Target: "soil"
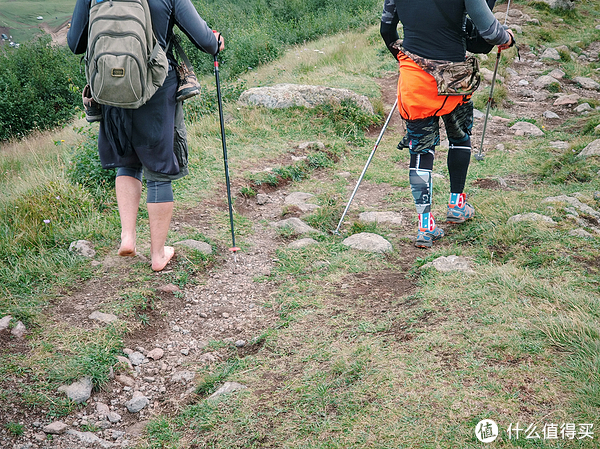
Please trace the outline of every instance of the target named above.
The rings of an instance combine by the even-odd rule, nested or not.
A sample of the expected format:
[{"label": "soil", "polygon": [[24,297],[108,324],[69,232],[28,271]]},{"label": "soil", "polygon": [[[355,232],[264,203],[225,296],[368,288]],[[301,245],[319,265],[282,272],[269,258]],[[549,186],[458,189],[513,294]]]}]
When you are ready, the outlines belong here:
[{"label": "soil", "polygon": [[[122,404],[131,397],[132,388],[127,388],[115,378],[102,391],[94,392],[87,406],[60,420],[83,432],[83,422],[101,422],[96,403],[107,404],[120,414],[122,420],[95,434],[119,447],[126,441],[133,442],[147,420],[157,414],[174,412],[194,398],[193,381],[176,381],[175,374],[221,360],[235,347],[241,357],[260,349],[260,335],[277,321],[277,307],[264,307],[265,303],[274,304],[272,297],[277,284],[269,277],[277,262],[276,249],[286,243],[266,222],[280,220],[288,185],[259,192],[268,195],[270,202],[260,206],[255,199],[237,198],[238,209],[253,225],[252,234],[243,237],[244,249],[235,257],[221,247],[215,264],[196,274],[194,281],[180,290],[171,285],[172,267],[184,261],[180,251],[164,272],[148,275],[147,287],[158,294],[153,308],[139,311],[146,315],[145,323],[133,325],[126,337],[125,347],[147,354],[153,348],[163,348],[165,357],[138,366],[131,375],[135,388],[151,398],[150,405],[139,413],[128,413]],[[101,309],[103,304],[117,300],[130,286],[127,279],[132,266],[149,262],[143,256],[118,258],[116,251],[99,262],[94,278],[65,293],[48,312],[58,328],[77,328],[88,329],[101,325],[88,318],[91,312]],[[402,250],[397,251],[398,271],[386,271],[350,276],[341,281],[337,294],[340,304],[359,294],[364,298],[365,315],[375,315],[385,312],[386,298],[408,295],[418,287],[404,275],[427,250],[415,249],[407,238],[414,234],[414,209],[398,211],[406,218],[395,232]],[[553,107],[555,96],[546,92],[545,100],[519,94],[519,80],[528,80],[530,90],[533,83],[552,63],[542,61],[523,46],[520,61],[513,61],[511,67],[519,73],[504,82],[509,95],[502,108],[514,118],[541,117],[545,110],[555,111],[561,118],[547,121],[547,128],[560,127],[566,119],[576,114],[570,109]],[[67,435],[57,436],[49,443],[41,429],[50,422],[46,410],[15,410],[0,418],[0,422],[17,422],[25,424],[25,435],[11,440],[6,432],[0,434],[0,447],[67,448],[84,446],[76,437]],[[198,229],[209,238],[216,236],[219,225],[209,218],[227,207],[225,201],[217,200],[194,209],[177,211],[172,221],[172,231]],[[511,151],[525,146],[527,142],[514,136],[507,126],[507,121],[489,117],[483,151]],[[356,204],[369,203],[376,210],[385,210],[384,196],[395,191],[394,187],[363,181],[355,199]],[[525,189],[527,180],[515,178],[473,179],[470,184],[481,189]],[[397,76],[379,80],[385,107],[388,112],[395,100]],[[32,352],[31,345],[22,340],[2,336],[1,350],[27,354]],[[587,91],[568,81],[561,81],[563,93],[576,93],[585,98],[598,98],[598,91]],[[404,127],[398,114],[393,114],[388,133],[401,137]],[[313,174],[316,184],[332,182],[334,172],[321,171]],[[483,119],[476,119],[472,141],[476,149],[481,138]],[[64,43],[67,24],[55,30],[49,30],[57,43]],[[404,327],[390,329],[390,334],[401,340],[411,338]],[[215,198],[225,198],[224,185],[215,192]],[[375,138],[381,132],[379,128],[370,130],[369,136]],[[354,186],[354,181],[348,181],[348,198]],[[209,342],[226,342],[225,347],[216,347]],[[98,442],[85,447],[102,447]],[[147,254],[148,247],[138,251]]]}]

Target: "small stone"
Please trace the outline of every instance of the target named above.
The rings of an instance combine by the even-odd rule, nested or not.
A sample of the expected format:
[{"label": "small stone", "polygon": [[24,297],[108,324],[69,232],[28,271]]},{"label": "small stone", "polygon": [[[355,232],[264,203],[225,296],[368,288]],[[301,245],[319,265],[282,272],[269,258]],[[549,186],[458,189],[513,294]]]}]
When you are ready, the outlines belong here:
[{"label": "small stone", "polygon": [[21,339],[22,338],[23,338],[26,332],[26,328],[24,324],[20,321],[18,321],[14,328],[11,330],[11,334],[17,338]]},{"label": "small stone", "polygon": [[116,356],[117,362],[118,363],[114,366],[126,370],[133,371],[133,366],[128,358],[121,356]]},{"label": "small stone", "polygon": [[92,258],[97,254],[93,247],[92,243],[86,240],[79,240],[71,243],[69,247],[69,251],[73,252],[87,258]]},{"label": "small stone", "polygon": [[180,350],[180,353],[185,356],[188,356],[190,352],[191,351],[187,348],[184,348]]},{"label": "small stone", "polygon": [[165,293],[173,293],[173,294],[181,291],[181,289],[175,285],[173,284],[167,284],[157,288],[158,291]]},{"label": "small stone", "polygon": [[363,232],[351,236],[342,241],[342,245],[348,246],[355,249],[377,253],[393,252],[393,248],[390,242],[377,234]]},{"label": "small stone", "polygon": [[207,399],[213,400],[223,395],[230,394],[235,391],[243,390],[248,388],[241,384],[234,382],[226,382]]},{"label": "small stone", "polygon": [[149,399],[140,392],[137,391],[133,393],[133,398],[126,403],[125,405],[127,409],[130,413],[137,413],[146,407],[149,403]]},{"label": "small stone", "polygon": [[99,402],[96,405],[96,413],[100,416],[107,416],[110,411],[109,405]]},{"label": "small stone", "polygon": [[230,317],[230,314],[226,312],[223,312],[222,315],[222,317],[226,319]]},{"label": "small stone", "polygon": [[68,425],[61,421],[57,421],[43,427],[43,431],[47,434],[57,435],[61,435],[65,433],[69,426]]},{"label": "small stone", "polygon": [[88,319],[101,322],[105,324],[109,324],[118,320],[118,318],[116,315],[112,314],[103,313],[98,311],[93,311],[88,317]]},{"label": "small stone", "polygon": [[12,316],[8,315],[7,315],[0,319],[0,333],[7,331],[9,327]]},{"label": "small stone", "polygon": [[262,205],[266,204],[270,202],[270,198],[268,195],[259,193],[259,194],[256,195],[256,201],[258,205]]},{"label": "small stone", "polygon": [[292,242],[288,244],[288,248],[294,249],[298,249],[313,245],[317,245],[318,243],[317,241],[311,238],[304,238]]},{"label": "small stone", "polygon": [[164,350],[160,348],[156,348],[147,353],[147,357],[153,360],[160,360],[164,355]]},{"label": "small stone", "polygon": [[189,371],[181,371],[175,373],[171,376],[171,380],[174,382],[179,382],[186,383],[194,379],[195,375],[196,375],[195,372]]},{"label": "small stone", "polygon": [[128,376],[124,375],[116,375],[115,378],[116,381],[123,385],[131,388],[135,386],[135,380],[132,378]]},{"label": "small stone", "polygon": [[557,114],[552,111],[546,110],[543,114],[544,117],[548,119],[558,119],[560,118]]},{"label": "small stone", "polygon": [[64,392],[70,400],[71,399],[74,403],[80,404],[86,401],[90,398],[92,391],[93,386],[92,381],[90,377],[85,377],[80,380],[69,385],[68,386],[64,385],[58,388],[58,391]]},{"label": "small stone", "polygon": [[107,415],[107,420],[108,418],[109,422],[114,424],[121,421],[122,419],[121,415],[115,412],[109,412]]},{"label": "small stone", "polygon": [[134,353],[129,354],[128,358],[133,366],[137,366],[142,364],[145,363],[146,358],[143,354],[137,351],[132,352]]},{"label": "small stone", "polygon": [[235,342],[235,346],[239,348],[244,347],[246,345],[246,341],[241,339]]}]

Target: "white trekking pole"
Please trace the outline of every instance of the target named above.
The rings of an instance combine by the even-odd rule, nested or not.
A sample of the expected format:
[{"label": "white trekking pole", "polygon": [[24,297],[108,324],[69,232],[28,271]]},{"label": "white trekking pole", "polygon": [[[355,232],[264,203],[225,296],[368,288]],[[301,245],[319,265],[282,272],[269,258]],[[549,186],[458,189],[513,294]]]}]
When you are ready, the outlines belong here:
[{"label": "white trekking pole", "polygon": [[396,97],[396,100],[382,128],[378,138],[371,153],[361,174],[353,191],[335,231],[333,231],[334,234],[339,235],[339,231],[344,219],[346,214],[362,180],[373,157],[376,151],[386,129],[396,108],[398,101]]}]

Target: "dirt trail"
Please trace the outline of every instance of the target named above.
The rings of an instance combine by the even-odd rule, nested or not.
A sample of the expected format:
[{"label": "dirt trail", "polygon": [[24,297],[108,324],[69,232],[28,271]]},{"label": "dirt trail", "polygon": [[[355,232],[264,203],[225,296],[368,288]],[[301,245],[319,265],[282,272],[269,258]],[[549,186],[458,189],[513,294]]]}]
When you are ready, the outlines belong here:
[{"label": "dirt trail", "polygon": [[[62,420],[74,429],[81,429],[83,422],[105,423],[97,409],[98,403],[107,405],[121,416],[120,420],[98,433],[102,441],[87,447],[108,447],[104,443],[122,445],[134,441],[146,421],[154,415],[174,411],[193,398],[193,372],[200,366],[220,361],[234,345],[240,356],[258,351],[261,341],[256,339],[277,320],[277,309],[263,307],[264,303],[275,304],[271,296],[276,287],[269,277],[274,268],[277,247],[287,244],[272,228],[264,224],[281,216],[287,188],[268,191],[270,202],[261,206],[254,200],[237,199],[238,211],[251,221],[253,229],[249,235],[242,238],[244,249],[236,260],[223,248],[215,265],[197,276],[197,285],[188,286],[182,291],[166,291],[169,269],[153,276],[148,288],[156,290],[159,297],[154,310],[147,311],[147,325],[140,324],[127,336],[126,347],[146,355],[155,348],[161,348],[165,355],[158,360],[147,359],[135,368],[128,381],[113,379],[104,391],[95,393],[84,409]],[[146,261],[143,257],[121,258],[111,255],[101,262],[98,276],[64,297],[52,308],[53,320],[63,325],[90,328],[99,325],[87,317],[105,302],[118,299],[121,292],[127,289],[126,278],[130,265]],[[553,110],[559,112],[560,118],[546,121],[549,128],[560,127],[566,119],[574,115],[573,109],[552,107],[556,96],[531,86],[544,70],[553,65],[522,48],[520,61],[512,61],[513,75],[505,81],[509,101],[505,103],[505,110],[514,118],[541,117],[544,111]],[[51,444],[41,443],[44,436],[38,423],[47,424],[49,419],[40,411],[30,412],[15,410],[12,416],[1,417],[8,422],[25,422],[26,432],[18,443],[32,442],[32,447],[65,449],[81,443],[79,437],[66,435],[55,438]],[[172,222],[172,230],[200,229],[210,238],[219,225],[208,220],[216,209],[223,210],[223,203],[189,210],[178,211]],[[508,120],[489,117],[485,149],[495,151],[498,143],[517,148],[525,144],[506,128]],[[384,195],[395,190],[390,186],[363,182],[355,200],[355,205],[370,204],[374,209],[385,210]],[[469,181],[480,188],[497,189],[524,189],[519,180],[477,179]],[[135,389],[150,399],[150,405],[138,414],[128,413],[123,406]],[[396,75],[380,81],[386,113],[390,110],[395,98]],[[424,254],[407,243],[399,251],[399,266],[409,267]],[[598,98],[598,91],[583,89],[573,82],[561,81],[562,93],[576,93],[585,98]],[[413,207],[400,211],[407,219],[396,232],[398,236],[410,236],[414,232]],[[368,278],[372,291],[389,288],[389,275]],[[66,42],[67,23],[55,30],[48,30],[56,43]],[[317,172],[313,174],[315,185],[332,182],[333,173]],[[394,115],[389,128],[400,138],[403,126],[398,114]],[[478,146],[483,119],[475,120],[473,143]],[[12,351],[28,351],[13,341],[5,341]],[[361,280],[359,275],[344,294],[360,288]],[[16,443],[0,433],[0,446]],[[210,342],[226,342],[222,347],[207,346]],[[380,129],[371,129],[369,135],[374,138],[379,134]],[[349,196],[355,181],[350,180],[346,189]],[[403,290],[410,290],[415,286],[402,284]],[[441,153],[435,164],[444,164]],[[524,92],[524,86],[534,93]]]}]

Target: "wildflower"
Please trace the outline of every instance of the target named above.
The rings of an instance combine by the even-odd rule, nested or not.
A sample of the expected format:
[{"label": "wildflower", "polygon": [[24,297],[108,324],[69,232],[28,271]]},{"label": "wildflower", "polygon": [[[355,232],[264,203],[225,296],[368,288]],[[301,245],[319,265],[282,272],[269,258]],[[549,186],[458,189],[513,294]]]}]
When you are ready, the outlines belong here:
[{"label": "wildflower", "polygon": [[50,220],[49,219],[44,219],[43,221],[45,224],[49,224],[50,222]]}]

